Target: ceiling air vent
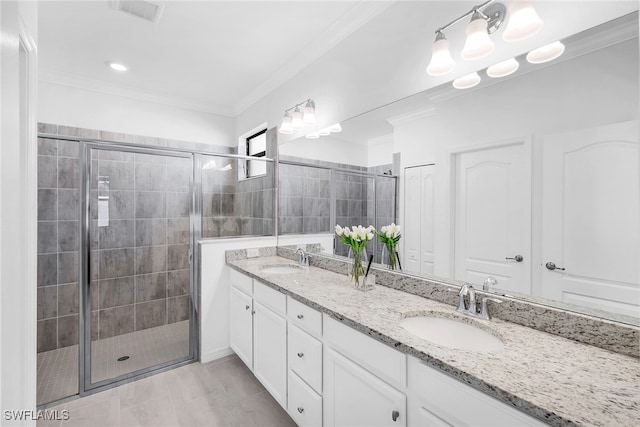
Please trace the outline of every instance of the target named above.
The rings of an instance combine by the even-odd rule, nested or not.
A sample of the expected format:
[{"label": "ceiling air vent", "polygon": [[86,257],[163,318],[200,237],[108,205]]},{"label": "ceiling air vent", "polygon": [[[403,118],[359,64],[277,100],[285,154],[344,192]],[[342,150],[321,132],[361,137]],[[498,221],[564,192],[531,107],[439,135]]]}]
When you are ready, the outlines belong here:
[{"label": "ceiling air vent", "polygon": [[163,4],[140,0],[110,0],[109,2],[110,6],[114,9],[146,20],[152,22],[157,23],[161,16],[164,6]]}]

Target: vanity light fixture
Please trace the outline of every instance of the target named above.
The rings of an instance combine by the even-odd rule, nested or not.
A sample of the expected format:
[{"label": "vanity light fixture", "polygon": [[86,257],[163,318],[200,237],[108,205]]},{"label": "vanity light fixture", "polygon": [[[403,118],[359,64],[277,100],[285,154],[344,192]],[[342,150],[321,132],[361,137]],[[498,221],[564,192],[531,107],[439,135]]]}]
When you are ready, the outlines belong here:
[{"label": "vanity light fixture", "polygon": [[537,14],[533,6],[533,0],[513,0],[508,9],[509,20],[506,28],[503,34],[503,40],[509,42],[514,42],[526,39],[536,34],[542,29],[544,22]]},{"label": "vanity light fixture", "polygon": [[496,78],[508,76],[518,70],[519,66],[519,62],[514,58],[512,58],[493,65],[487,68],[486,72],[489,77]]},{"label": "vanity light fixture", "polygon": [[[495,44],[489,36],[499,29],[507,17],[507,8],[501,3],[494,3],[494,0],[489,0],[474,7],[464,14],[436,30],[436,37],[432,47],[432,56],[427,69],[427,73],[432,76],[440,76],[451,72],[455,67],[455,63],[451,56],[449,43],[444,34],[445,30],[470,16],[471,20],[467,25],[465,31],[466,37],[464,46],[460,55],[463,60],[468,61],[484,58],[492,53],[495,48]],[[506,41],[519,41],[537,34],[542,28],[543,22],[533,7],[533,0],[513,0],[509,6],[508,13],[509,18],[502,38]]]},{"label": "vanity light fixture", "polygon": [[116,71],[123,72],[127,71],[128,69],[129,68],[125,65],[124,64],[111,61],[108,61],[107,64],[110,68]]},{"label": "vanity light fixture", "polygon": [[317,130],[316,132],[312,132],[306,135],[306,138],[309,139],[317,139],[321,136],[319,132]]},{"label": "vanity light fixture", "polygon": [[481,79],[477,72],[474,72],[467,75],[461,77],[453,81],[453,87],[457,89],[467,89],[475,86],[480,83]]},{"label": "vanity light fixture", "polygon": [[[302,129],[305,126],[313,125],[316,123],[315,112],[315,101],[308,99],[287,109],[286,108],[279,130],[280,133],[285,134],[291,134],[296,130]],[[301,111],[301,107],[305,106]]]},{"label": "vanity light fixture", "polygon": [[526,57],[527,61],[533,64],[539,64],[551,61],[561,56],[565,49],[565,47],[559,40],[554,42],[546,45],[536,49],[529,52]]}]

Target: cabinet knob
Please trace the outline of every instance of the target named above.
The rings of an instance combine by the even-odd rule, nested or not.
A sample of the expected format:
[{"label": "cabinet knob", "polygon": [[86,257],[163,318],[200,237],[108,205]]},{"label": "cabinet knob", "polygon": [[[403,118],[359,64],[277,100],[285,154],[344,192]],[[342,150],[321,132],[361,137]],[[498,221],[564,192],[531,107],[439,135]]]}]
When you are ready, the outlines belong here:
[{"label": "cabinet knob", "polygon": [[300,358],[302,358],[304,355],[304,353],[300,352],[296,354],[298,355],[297,356]]},{"label": "cabinet knob", "polygon": [[298,412],[302,414],[304,412],[304,408],[303,407],[299,407],[297,408]]},{"label": "cabinet knob", "polygon": [[397,410],[393,410],[395,411],[392,411],[392,419],[394,422],[397,421],[398,418],[400,414],[399,413]]},{"label": "cabinet knob", "polygon": [[304,315],[300,314],[299,315],[298,313],[297,318],[301,320],[302,319],[304,318]]},{"label": "cabinet knob", "polygon": [[249,310],[250,308],[250,306],[249,305],[245,305],[245,310]]}]

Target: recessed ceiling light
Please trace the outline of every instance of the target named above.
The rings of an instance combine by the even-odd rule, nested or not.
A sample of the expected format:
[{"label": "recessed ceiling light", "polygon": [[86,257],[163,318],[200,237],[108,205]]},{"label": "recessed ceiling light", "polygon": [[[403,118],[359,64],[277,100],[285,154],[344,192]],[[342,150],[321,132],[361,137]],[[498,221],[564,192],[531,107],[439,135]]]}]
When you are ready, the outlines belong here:
[{"label": "recessed ceiling light", "polygon": [[118,71],[123,72],[128,70],[128,67],[125,65],[120,63],[114,62],[107,62],[107,65],[112,69]]}]

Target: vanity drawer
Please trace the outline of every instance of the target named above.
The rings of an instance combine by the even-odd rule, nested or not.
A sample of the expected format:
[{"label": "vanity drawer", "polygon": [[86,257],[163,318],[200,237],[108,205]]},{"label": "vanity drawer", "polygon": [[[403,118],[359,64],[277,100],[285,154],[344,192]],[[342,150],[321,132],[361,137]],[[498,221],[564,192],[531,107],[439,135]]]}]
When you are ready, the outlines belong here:
[{"label": "vanity drawer", "polygon": [[275,312],[283,316],[286,316],[286,296],[278,291],[256,280],[254,283],[253,293],[254,299]]},{"label": "vanity drawer", "polygon": [[292,371],[289,371],[288,378],[288,401],[287,407],[290,415],[297,425],[301,427],[310,426],[322,427],[322,397],[314,391]]},{"label": "vanity drawer", "polygon": [[230,284],[250,296],[253,294],[253,279],[250,277],[244,275],[235,270],[231,269],[229,279],[230,277]]},{"label": "vanity drawer", "polygon": [[323,319],[324,337],[324,342],[354,362],[398,389],[403,389],[406,385],[406,355],[368,336],[363,333],[341,323],[325,314]]},{"label": "vanity drawer", "polygon": [[322,335],[322,314],[318,311],[288,296],[287,298],[288,316],[287,315],[289,321],[320,340]]},{"label": "vanity drawer", "polygon": [[322,343],[292,324],[289,328],[288,343],[288,351],[289,369],[293,371],[318,393],[322,393]]}]

